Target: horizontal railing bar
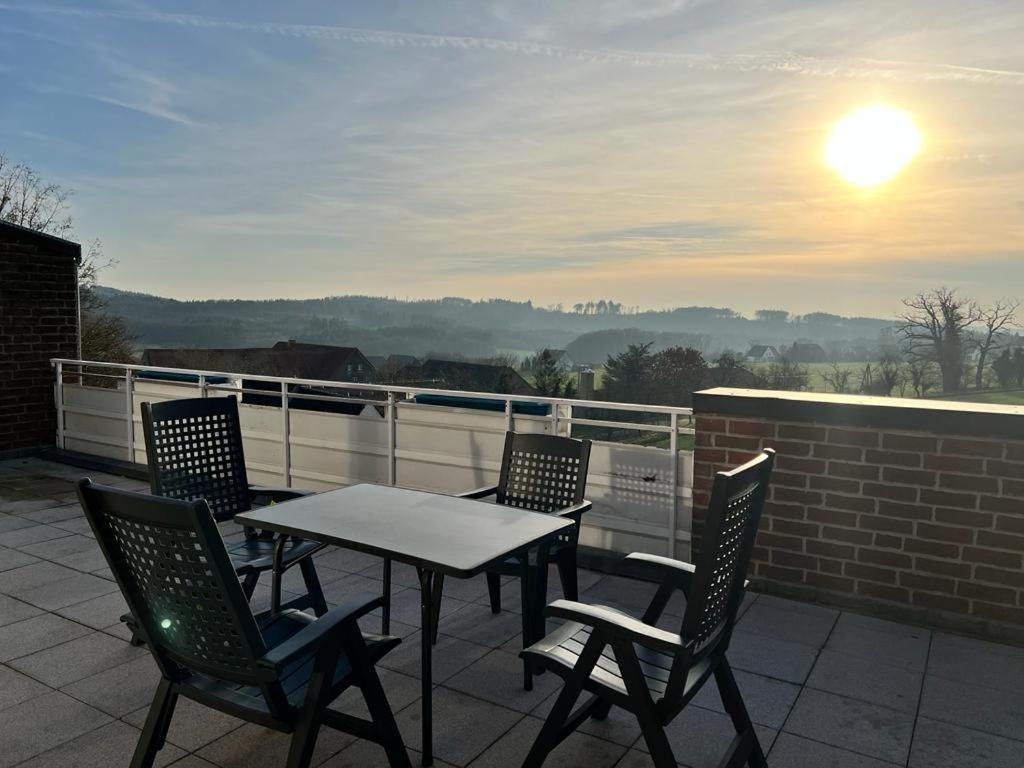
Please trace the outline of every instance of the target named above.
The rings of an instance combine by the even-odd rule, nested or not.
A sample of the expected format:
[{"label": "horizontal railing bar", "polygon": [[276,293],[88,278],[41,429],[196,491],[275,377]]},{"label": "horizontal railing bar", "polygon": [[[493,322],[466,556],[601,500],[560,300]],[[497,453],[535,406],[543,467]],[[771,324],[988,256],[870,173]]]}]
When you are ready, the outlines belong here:
[{"label": "horizontal railing bar", "polygon": [[[514,402],[541,403],[634,412],[691,415],[692,408],[586,400],[553,398],[549,397],[483,392],[426,388],[397,385],[384,385],[314,379],[308,379],[181,368],[175,368],[57,358],[52,358],[50,363],[63,365],[101,367],[124,371],[135,371],[209,377],[213,376],[276,383],[287,382],[315,386],[418,395],[453,396],[469,397]],[[182,382],[158,381],[162,383],[184,384]]]}]

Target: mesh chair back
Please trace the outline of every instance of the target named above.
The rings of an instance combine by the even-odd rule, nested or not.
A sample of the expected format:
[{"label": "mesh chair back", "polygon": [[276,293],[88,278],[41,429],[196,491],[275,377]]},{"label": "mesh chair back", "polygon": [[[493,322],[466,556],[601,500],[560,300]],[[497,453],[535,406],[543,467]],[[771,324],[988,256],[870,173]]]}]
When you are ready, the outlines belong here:
[{"label": "mesh chair back", "polygon": [[250,508],[250,501],[237,402],[234,396],[175,400],[141,405],[152,491],[156,495],[185,500],[206,499],[217,521],[230,520],[233,516]]},{"label": "mesh chair back", "polygon": [[695,655],[702,655],[715,649],[719,641],[727,639],[738,610],[774,460],[774,451],[768,449],[751,461],[730,471],[716,473],[702,541],[683,621],[682,636],[692,643]]},{"label": "mesh chair back", "polygon": [[545,513],[551,513],[582,502],[585,494],[591,444],[587,441],[542,434],[521,434],[507,432],[496,500],[500,504]]},{"label": "mesh chair back", "polygon": [[99,544],[144,637],[164,671],[185,669],[236,682],[257,682],[256,660],[265,653],[265,646],[207,504],[154,497],[96,485],[85,479],[78,484],[79,498]]}]

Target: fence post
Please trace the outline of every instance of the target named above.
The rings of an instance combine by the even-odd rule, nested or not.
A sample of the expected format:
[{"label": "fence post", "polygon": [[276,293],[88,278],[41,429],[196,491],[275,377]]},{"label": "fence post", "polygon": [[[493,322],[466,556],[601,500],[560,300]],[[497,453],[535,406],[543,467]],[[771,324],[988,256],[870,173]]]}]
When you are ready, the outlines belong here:
[{"label": "fence post", "polygon": [[206,374],[200,374],[198,378],[200,393],[200,398],[206,398],[208,395],[207,389]]},{"label": "fence post", "polygon": [[669,452],[671,462],[669,475],[671,496],[669,512],[668,550],[667,555],[671,558],[675,558],[676,531],[678,507],[678,497],[677,493],[678,479],[678,415],[675,411],[670,414],[671,427]]},{"label": "fence post", "polygon": [[291,488],[291,466],[290,443],[290,415],[288,397],[288,385],[286,381],[281,381],[281,388],[282,437],[282,458],[284,482],[285,487]]},{"label": "fence post", "polygon": [[393,391],[389,391],[387,403],[388,457],[388,484],[392,486],[396,485],[397,479],[397,399]]},{"label": "fence post", "polygon": [[505,405],[505,411],[506,431],[512,431],[514,426],[513,421],[512,401],[506,398]]},{"label": "fence post", "polygon": [[126,412],[127,422],[126,430],[127,434],[128,450],[128,461],[133,464],[135,457],[134,450],[135,434],[134,423],[133,402],[134,398],[133,383],[133,372],[129,367],[125,373]]},{"label": "fence post", "polygon": [[560,404],[556,402],[551,404],[552,412],[552,433],[555,437],[559,435],[559,412]]},{"label": "fence post", "polygon": [[566,437],[572,438],[572,430],[573,424],[572,420],[573,416],[573,404],[566,404]]},{"label": "fence post", "polygon": [[64,435],[65,427],[64,399],[63,384],[63,364],[57,361],[56,366],[55,394],[54,395],[57,414],[57,447],[63,451],[65,448],[65,439]]}]

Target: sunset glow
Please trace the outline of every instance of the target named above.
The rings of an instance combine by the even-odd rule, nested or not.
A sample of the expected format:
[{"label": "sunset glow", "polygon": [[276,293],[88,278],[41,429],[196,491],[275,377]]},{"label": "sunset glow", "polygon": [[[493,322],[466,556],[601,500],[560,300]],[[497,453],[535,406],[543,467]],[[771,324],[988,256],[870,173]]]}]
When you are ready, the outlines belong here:
[{"label": "sunset glow", "polygon": [[825,158],[826,165],[835,171],[850,184],[864,188],[877,186],[893,179],[921,149],[921,137],[910,115],[903,111],[880,104],[861,108],[845,116],[833,128],[826,143]]}]

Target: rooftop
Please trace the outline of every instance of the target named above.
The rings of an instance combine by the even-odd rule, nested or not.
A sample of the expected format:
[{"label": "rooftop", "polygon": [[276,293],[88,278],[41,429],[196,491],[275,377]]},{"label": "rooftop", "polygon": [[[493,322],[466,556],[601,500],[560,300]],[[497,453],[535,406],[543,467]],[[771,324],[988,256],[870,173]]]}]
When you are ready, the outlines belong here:
[{"label": "rooftop", "polygon": [[[1020,768],[1024,746],[1024,649],[766,595],[750,594],[728,655],[774,768],[860,768],[958,766]],[[138,737],[159,674],[146,649],[132,648],[119,617],[126,609],[76,500],[73,482],[85,473],[98,482],[145,490],[143,482],[32,458],[0,461],[0,745],[0,767],[125,766]],[[532,693],[522,691],[518,651],[520,626],[514,590],[506,590],[505,612],[493,617],[488,608],[484,579],[448,583],[435,656],[436,766],[519,766],[559,687],[551,673],[538,678]],[[182,700],[157,765],[185,768],[283,765],[286,737]],[[406,642],[381,662],[381,678],[413,759],[419,740],[418,598],[412,571],[397,565],[392,627]],[[635,768],[650,765],[637,725],[615,709],[605,722],[590,721],[559,747],[549,764]],[[672,746],[682,765],[697,768],[714,765],[733,733],[710,685],[668,728]],[[380,590],[380,560],[332,547],[318,556],[317,569],[330,602],[355,591]],[[637,612],[645,605],[654,586],[585,570],[579,575],[583,600]],[[315,764],[330,767],[384,765],[383,752],[376,746],[326,729],[319,740]],[[665,626],[678,626],[682,605],[674,602],[665,616]],[[335,706],[358,709],[358,693],[348,692]],[[266,608],[270,590],[262,584],[254,608]],[[241,535],[227,527],[225,537]],[[551,578],[553,597],[559,580]]]}]

